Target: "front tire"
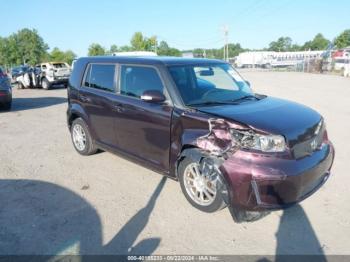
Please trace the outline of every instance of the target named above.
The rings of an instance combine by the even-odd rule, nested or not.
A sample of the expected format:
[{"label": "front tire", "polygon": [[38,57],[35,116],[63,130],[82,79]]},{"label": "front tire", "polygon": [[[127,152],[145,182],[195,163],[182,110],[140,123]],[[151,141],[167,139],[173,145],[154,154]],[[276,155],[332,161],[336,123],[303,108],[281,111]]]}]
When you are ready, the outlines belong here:
[{"label": "front tire", "polygon": [[74,147],[78,153],[85,156],[94,154],[98,151],[94,144],[87,125],[83,119],[82,118],[78,118],[73,121],[73,122],[71,126],[71,136]]},{"label": "front tire", "polygon": [[[211,175],[204,175],[202,163],[190,156],[186,156],[180,163],[178,167],[178,172],[181,189],[186,198],[190,204],[201,211],[211,213],[222,209],[227,205],[225,201],[224,197],[222,193],[224,191],[228,192],[226,183],[224,182],[221,174],[217,166],[216,166]],[[203,156],[202,160],[207,156]]]}]

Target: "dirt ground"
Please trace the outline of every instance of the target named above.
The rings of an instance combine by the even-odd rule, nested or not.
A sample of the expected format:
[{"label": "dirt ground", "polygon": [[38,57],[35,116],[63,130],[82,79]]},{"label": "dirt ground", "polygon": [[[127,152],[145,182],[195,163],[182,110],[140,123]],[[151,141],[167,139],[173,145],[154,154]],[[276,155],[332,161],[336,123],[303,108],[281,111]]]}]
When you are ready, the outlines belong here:
[{"label": "dirt ground", "polygon": [[14,90],[13,111],[0,113],[0,254],[136,254],[255,254],[262,255],[285,254],[350,254],[350,196],[349,192],[350,178],[349,172],[350,140],[350,79],[334,76],[280,72],[242,72],[256,92],[293,100],[307,105],[319,111],[325,117],[330,139],[335,143],[336,157],[332,175],[324,187],[301,204],[285,211],[277,211],[254,223],[235,224],[227,209],[213,214],[203,213],[191,207],[182,194],[178,183],[110,153],[100,153],[86,158],[77,154],[72,145],[66,123],[66,90]]}]

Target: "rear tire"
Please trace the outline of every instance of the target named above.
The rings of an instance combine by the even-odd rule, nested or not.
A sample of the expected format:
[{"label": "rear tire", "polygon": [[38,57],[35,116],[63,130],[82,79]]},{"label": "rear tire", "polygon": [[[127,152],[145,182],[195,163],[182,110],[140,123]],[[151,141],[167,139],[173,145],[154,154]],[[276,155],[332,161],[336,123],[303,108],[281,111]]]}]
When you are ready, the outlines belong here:
[{"label": "rear tire", "polygon": [[17,89],[24,89],[24,86],[21,82],[17,82]]},{"label": "rear tire", "polygon": [[43,78],[42,81],[42,88],[45,90],[49,90],[51,86],[50,82],[45,78]]},{"label": "rear tire", "polygon": [[9,102],[4,105],[4,109],[8,111],[11,110],[12,104],[12,102]]},{"label": "rear tire", "polygon": [[11,109],[12,103],[13,102],[8,102],[4,104],[0,104],[0,110],[9,111]]},{"label": "rear tire", "polygon": [[[221,174],[215,174],[220,177],[220,181],[216,179],[216,183],[212,183],[208,182],[203,183],[206,188],[207,203],[200,204],[196,198],[196,196],[205,198],[199,189],[199,192],[194,185],[195,182],[189,185],[189,179],[185,177],[190,176],[191,170],[196,164],[201,174],[200,163],[194,159],[190,156],[186,156],[180,163],[178,167],[178,173],[181,189],[186,198],[191,205],[196,208],[204,212],[211,213],[222,209],[227,206],[227,205],[222,194],[222,186],[227,192],[227,187],[226,182],[222,179]],[[210,185],[209,189],[212,190],[215,188],[215,195],[210,193],[211,201],[208,197],[208,183]],[[208,156],[203,155],[204,158]]]},{"label": "rear tire", "polygon": [[82,118],[78,118],[73,121],[73,122],[71,126],[71,136],[74,147],[78,153],[85,156],[94,154],[98,151],[94,144],[87,125],[83,119]]}]

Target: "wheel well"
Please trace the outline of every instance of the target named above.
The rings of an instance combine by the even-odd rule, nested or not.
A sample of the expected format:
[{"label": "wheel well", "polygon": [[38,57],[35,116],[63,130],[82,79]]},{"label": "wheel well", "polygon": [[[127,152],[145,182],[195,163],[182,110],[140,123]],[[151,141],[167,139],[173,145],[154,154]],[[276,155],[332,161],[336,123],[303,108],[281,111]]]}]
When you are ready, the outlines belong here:
[{"label": "wheel well", "polygon": [[79,114],[72,113],[69,118],[68,124],[70,129],[71,126],[73,121],[81,116],[77,115]]},{"label": "wheel well", "polygon": [[178,177],[178,169],[180,162],[187,156],[182,153],[186,150],[191,149],[195,149],[199,148],[194,145],[190,144],[186,144],[182,146],[181,151],[176,161],[175,170],[175,175],[177,179]]}]

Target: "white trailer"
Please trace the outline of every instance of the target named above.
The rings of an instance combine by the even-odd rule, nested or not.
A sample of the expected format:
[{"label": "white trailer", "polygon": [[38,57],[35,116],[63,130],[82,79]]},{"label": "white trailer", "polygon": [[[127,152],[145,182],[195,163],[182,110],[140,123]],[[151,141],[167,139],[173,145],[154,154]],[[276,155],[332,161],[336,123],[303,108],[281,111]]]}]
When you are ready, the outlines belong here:
[{"label": "white trailer", "polygon": [[309,51],[287,52],[260,51],[251,51],[249,52],[245,52],[241,53],[237,56],[235,60],[236,66],[241,68],[248,67],[248,68],[255,67],[267,67],[265,68],[274,67],[282,67],[295,66],[300,63],[303,63],[312,59],[320,58],[325,51]]}]

